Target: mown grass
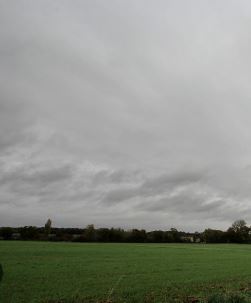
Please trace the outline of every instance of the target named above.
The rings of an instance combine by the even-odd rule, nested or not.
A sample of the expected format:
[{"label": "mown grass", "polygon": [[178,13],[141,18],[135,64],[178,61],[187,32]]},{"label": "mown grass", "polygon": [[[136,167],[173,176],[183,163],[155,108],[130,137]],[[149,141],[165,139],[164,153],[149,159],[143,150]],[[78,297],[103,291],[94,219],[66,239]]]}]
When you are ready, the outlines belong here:
[{"label": "mown grass", "polygon": [[68,303],[77,302],[144,302],[149,303],[156,302],[191,302],[196,299],[204,300],[215,293],[223,294],[225,298],[233,296],[245,297],[247,302],[251,302],[251,253],[251,245],[220,245],[188,244],[102,244],[62,243],[7,241],[0,241],[0,262],[3,267],[4,275],[0,287],[0,302],[7,303],[52,302]]}]

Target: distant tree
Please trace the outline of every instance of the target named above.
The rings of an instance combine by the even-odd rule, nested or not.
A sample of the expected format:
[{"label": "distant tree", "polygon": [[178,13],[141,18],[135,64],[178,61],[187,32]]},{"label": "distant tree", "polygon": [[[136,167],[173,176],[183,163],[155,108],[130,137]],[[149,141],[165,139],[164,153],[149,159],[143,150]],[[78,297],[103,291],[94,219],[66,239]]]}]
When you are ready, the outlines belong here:
[{"label": "distant tree", "polygon": [[169,232],[171,231],[164,231],[163,234],[163,242],[168,243],[172,243],[173,241],[173,237],[171,233]]},{"label": "distant tree", "polygon": [[45,229],[45,234],[48,235],[50,234],[51,230],[52,223],[51,219],[48,219],[46,223],[45,224],[44,231]]},{"label": "distant tree", "polygon": [[232,225],[227,231],[227,237],[229,242],[240,243],[246,243],[250,242],[250,228],[249,228],[244,220],[236,220]]},{"label": "distant tree", "polygon": [[146,231],[144,230],[133,229],[127,233],[127,239],[125,239],[129,242],[133,242],[138,243],[145,242],[146,240]]},{"label": "distant tree", "polygon": [[156,231],[148,232],[147,235],[147,242],[158,243],[160,243],[164,241],[164,232],[160,230],[154,230]]},{"label": "distant tree", "polygon": [[175,228],[171,228],[169,232],[170,235],[172,239],[172,242],[180,242],[181,240],[180,241],[180,236],[178,230]]},{"label": "distant tree", "polygon": [[90,224],[89,226],[88,224],[85,230],[84,236],[86,240],[86,241],[90,242],[95,241],[95,228],[93,224]]},{"label": "distant tree", "polygon": [[110,230],[107,228],[101,228],[97,230],[96,231],[97,237],[97,241],[102,242],[109,242],[110,240]]},{"label": "distant tree", "polygon": [[5,240],[10,240],[12,236],[13,230],[11,227],[3,227],[2,229],[1,227],[0,234],[3,238]]},{"label": "distant tree", "polygon": [[124,241],[125,233],[123,229],[117,228],[111,228],[110,231],[110,241],[113,242],[122,242]]},{"label": "distant tree", "polygon": [[27,226],[20,228],[21,239],[22,238],[24,240],[35,240],[39,239],[39,233],[37,228],[33,226]]},{"label": "distant tree", "polygon": [[222,243],[226,242],[226,236],[225,232],[221,231],[222,230],[206,229],[203,233],[203,240],[207,243]]},{"label": "distant tree", "polygon": [[240,219],[242,220],[236,220],[232,225],[232,230],[233,228],[234,232],[238,232],[242,230],[246,229],[247,225],[248,224],[244,221],[246,220],[244,220]]}]

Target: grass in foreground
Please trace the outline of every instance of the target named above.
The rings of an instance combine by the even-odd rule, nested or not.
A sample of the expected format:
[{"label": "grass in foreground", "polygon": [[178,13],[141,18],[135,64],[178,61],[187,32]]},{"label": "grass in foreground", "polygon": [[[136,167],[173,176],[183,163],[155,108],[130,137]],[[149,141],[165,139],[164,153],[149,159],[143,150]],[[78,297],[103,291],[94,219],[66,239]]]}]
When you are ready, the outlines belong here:
[{"label": "grass in foreground", "polygon": [[53,302],[68,303],[79,302],[144,302],[149,303],[156,302],[192,302],[196,300],[205,301],[214,293],[218,293],[222,300],[229,300],[235,296],[243,301],[210,301],[211,303],[220,302],[251,302],[251,284],[251,246],[247,245],[159,244],[92,244],[62,243],[7,241],[0,241],[0,261],[3,265],[4,275],[0,290],[0,302],[6,303]]}]

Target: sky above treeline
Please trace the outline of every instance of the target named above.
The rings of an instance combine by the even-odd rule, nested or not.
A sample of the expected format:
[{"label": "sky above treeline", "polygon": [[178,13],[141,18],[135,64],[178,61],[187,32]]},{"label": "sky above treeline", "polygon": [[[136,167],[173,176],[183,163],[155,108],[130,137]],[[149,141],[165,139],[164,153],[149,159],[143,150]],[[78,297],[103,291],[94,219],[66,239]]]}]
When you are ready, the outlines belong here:
[{"label": "sky above treeline", "polygon": [[99,227],[144,228],[148,230],[176,228],[189,231],[202,230],[207,227],[226,229],[234,220],[242,218],[251,224],[251,59],[251,1],[212,0],[176,1],[147,1],[143,0],[115,1],[76,0],[34,1],[15,0],[11,1],[0,1],[0,226],[41,225],[50,217],[54,226],[82,227],[92,223]]}]

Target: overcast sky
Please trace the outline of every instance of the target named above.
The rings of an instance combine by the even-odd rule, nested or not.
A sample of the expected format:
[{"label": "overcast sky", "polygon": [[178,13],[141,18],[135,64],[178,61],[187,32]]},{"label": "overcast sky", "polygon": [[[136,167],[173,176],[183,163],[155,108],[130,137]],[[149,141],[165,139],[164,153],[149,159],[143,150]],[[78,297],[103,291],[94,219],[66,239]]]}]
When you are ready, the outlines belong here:
[{"label": "overcast sky", "polygon": [[116,1],[61,1],[18,1],[0,0],[0,226],[41,225],[50,217],[54,226],[74,226],[83,227],[93,222],[98,227],[102,226],[127,228],[166,229],[173,227],[189,231],[202,230],[207,227],[226,229],[234,220],[242,218],[251,224],[251,33],[251,1],[210,0]]}]

